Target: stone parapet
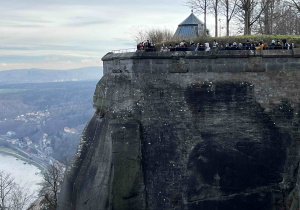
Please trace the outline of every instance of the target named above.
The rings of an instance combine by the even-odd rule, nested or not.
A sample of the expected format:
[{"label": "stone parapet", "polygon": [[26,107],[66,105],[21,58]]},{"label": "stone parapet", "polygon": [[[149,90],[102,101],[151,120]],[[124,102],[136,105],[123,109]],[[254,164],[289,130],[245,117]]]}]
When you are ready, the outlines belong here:
[{"label": "stone parapet", "polygon": [[129,53],[123,53],[117,54],[109,53],[102,58],[104,62],[104,74],[120,74],[125,73],[132,77],[133,74],[148,73],[154,74],[175,73],[186,73],[190,72],[194,73],[207,72],[262,72],[266,71],[268,72],[277,71],[296,70],[300,69],[300,52],[297,48],[292,50],[266,50],[264,51],[240,50],[222,51],[214,50],[207,52],[177,51],[179,52],[150,52],[140,51]]},{"label": "stone parapet", "polygon": [[272,58],[290,57],[291,58],[296,57],[300,57],[300,48],[296,48],[291,50],[262,50],[264,51],[256,50],[212,50],[208,52],[202,51],[196,51],[198,52],[190,51],[180,51],[158,52],[150,52],[140,51],[124,53],[107,53],[102,59],[102,61],[118,60],[137,59],[170,59],[177,58],[194,59],[209,58],[213,59],[222,58],[245,58],[258,56]]}]

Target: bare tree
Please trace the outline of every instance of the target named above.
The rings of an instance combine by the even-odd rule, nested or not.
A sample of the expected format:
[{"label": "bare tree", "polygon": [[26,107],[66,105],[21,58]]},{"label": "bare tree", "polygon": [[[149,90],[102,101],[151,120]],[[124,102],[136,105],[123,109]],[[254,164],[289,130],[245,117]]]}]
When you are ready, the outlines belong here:
[{"label": "bare tree", "polygon": [[220,0],[221,5],[220,3],[222,13],[225,15],[226,19],[226,36],[229,36],[230,26],[230,22],[235,15],[236,14],[237,6],[237,1],[239,0]]},{"label": "bare tree", "polygon": [[25,208],[31,201],[33,197],[33,193],[27,191],[27,190],[24,186],[22,187],[17,187],[14,189],[10,199],[11,203],[10,208],[8,209],[13,210],[18,210],[25,209]]},{"label": "bare tree", "polygon": [[212,0],[211,5],[211,9],[214,15],[215,19],[215,37],[218,37],[218,13],[220,0]]},{"label": "bare tree", "polygon": [[0,206],[0,210],[21,210],[25,208],[29,203],[33,195],[24,187],[20,187],[19,185],[15,183],[14,179],[11,175],[6,173],[2,171],[0,171],[0,200],[1,198]]},{"label": "bare tree", "polygon": [[147,36],[146,38],[146,33],[148,29],[144,26],[134,26],[136,27],[132,27],[131,30],[131,36],[136,43],[138,43],[142,41],[146,40]]},{"label": "bare tree", "polygon": [[0,171],[0,197],[1,201],[0,205],[0,209],[3,210],[7,208],[8,208],[9,204],[8,203],[8,199],[12,192],[15,187],[15,183],[13,178],[12,178],[10,174],[7,174],[2,171]]},{"label": "bare tree", "polygon": [[60,172],[54,165],[50,165],[47,169],[47,171],[43,172],[43,176],[44,182],[42,185],[42,188],[40,192],[40,196],[42,196],[43,200],[42,202],[47,210],[55,210],[57,207],[57,197],[59,189],[60,179]]},{"label": "bare tree", "polygon": [[252,29],[253,33],[264,34],[299,34],[300,29],[299,26],[299,17],[300,13],[291,0],[287,1],[283,0],[261,0],[260,5],[261,3],[261,8],[265,8],[262,14],[258,19],[257,23],[253,24]]},{"label": "bare tree", "polygon": [[274,32],[273,33],[274,28],[274,24],[276,23],[278,18],[280,18],[280,16],[278,12],[278,2],[280,5],[280,0],[269,0],[269,2],[266,2],[267,4],[265,11],[267,11],[267,14],[265,18],[267,22],[265,24],[265,34],[273,34]]},{"label": "bare tree", "polygon": [[299,28],[299,14],[298,10],[294,7],[290,5],[286,5],[281,7],[280,8],[278,15],[280,18],[277,19],[276,24],[274,24],[274,33],[279,34],[298,34],[300,29]]},{"label": "bare tree", "polygon": [[147,40],[151,40],[154,43],[161,43],[172,39],[174,34],[171,30],[164,28],[166,29],[162,29],[156,28],[158,29],[151,29],[146,32],[146,36]]},{"label": "bare tree", "polygon": [[259,4],[259,5],[256,6],[259,7],[264,10],[263,11],[261,15],[259,17],[256,24],[253,24],[252,28],[252,32],[260,34],[272,34],[272,30],[273,22],[276,17],[274,17],[275,4],[277,6],[275,3],[275,1],[279,2],[281,0],[261,0]]},{"label": "bare tree", "polygon": [[153,42],[154,43],[159,43],[171,40],[173,37],[174,33],[170,30],[166,28],[163,29],[159,28],[154,28],[150,29],[144,26],[140,26],[138,27],[134,27],[132,30],[132,31],[131,35],[135,42],[138,43],[145,40],[149,40]]},{"label": "bare tree", "polygon": [[204,36],[208,35],[207,34],[206,32],[207,30],[207,22],[206,20],[207,12],[211,4],[211,0],[188,0],[187,2],[187,6],[188,6],[197,12],[202,13],[203,13],[204,17]]},{"label": "bare tree", "polygon": [[240,0],[238,5],[240,10],[240,16],[241,20],[244,24],[244,34],[246,35],[250,35],[251,33],[251,29],[252,25],[258,21],[266,6],[266,4],[263,4],[262,8],[260,3],[263,1],[253,0]]},{"label": "bare tree", "polygon": [[295,6],[298,10],[300,13],[300,2],[299,1],[297,2],[294,0],[291,1],[293,2]]},{"label": "bare tree", "polygon": [[262,0],[261,5],[263,6],[265,3],[266,7],[265,5],[263,13],[264,15],[263,21],[264,23],[264,34],[271,34],[270,25],[271,25],[270,22],[272,19],[273,14],[272,13],[273,9],[272,5],[273,7],[274,0],[272,1],[266,0]]}]

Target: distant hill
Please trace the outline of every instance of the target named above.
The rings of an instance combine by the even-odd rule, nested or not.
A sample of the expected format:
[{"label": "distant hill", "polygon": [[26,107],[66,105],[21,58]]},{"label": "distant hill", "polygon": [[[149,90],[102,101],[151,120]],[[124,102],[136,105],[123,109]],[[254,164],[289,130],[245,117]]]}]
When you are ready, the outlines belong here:
[{"label": "distant hill", "polygon": [[29,83],[40,83],[51,82],[74,81],[95,80],[99,80],[103,74],[103,68],[99,66],[96,67],[88,67],[76,69],[66,70],[55,70],[33,69],[26,69],[12,70],[0,71],[0,84],[8,84]]}]

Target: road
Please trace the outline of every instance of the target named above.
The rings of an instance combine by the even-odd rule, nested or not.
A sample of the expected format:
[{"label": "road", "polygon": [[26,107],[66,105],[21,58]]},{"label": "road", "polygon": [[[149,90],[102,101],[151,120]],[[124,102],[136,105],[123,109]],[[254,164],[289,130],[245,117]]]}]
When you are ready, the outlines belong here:
[{"label": "road", "polygon": [[31,153],[22,148],[17,145],[15,145],[7,142],[9,141],[7,140],[11,140],[10,138],[4,135],[0,135],[0,142],[6,142],[9,144],[9,148],[13,150],[17,151],[17,153],[32,162],[34,162],[45,170],[47,170],[48,166],[52,163],[56,162],[56,160],[50,156],[49,156],[45,154],[41,151],[31,147],[29,147],[38,151],[38,153],[36,154]]}]

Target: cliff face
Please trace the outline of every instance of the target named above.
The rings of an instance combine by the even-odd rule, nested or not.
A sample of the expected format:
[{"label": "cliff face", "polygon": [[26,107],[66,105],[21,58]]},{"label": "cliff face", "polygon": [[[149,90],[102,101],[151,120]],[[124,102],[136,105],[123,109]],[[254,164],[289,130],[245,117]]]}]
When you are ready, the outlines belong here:
[{"label": "cliff face", "polygon": [[257,54],[250,52],[197,53],[181,52],[159,54],[155,53],[109,54],[104,57],[104,75],[97,85],[94,96],[95,113],[83,132],[75,158],[65,177],[58,209],[88,209],[164,210],[173,209],[202,210],[233,209],[240,210],[299,209],[298,169],[299,161],[299,95],[300,61],[297,50],[293,51],[264,52]]}]

